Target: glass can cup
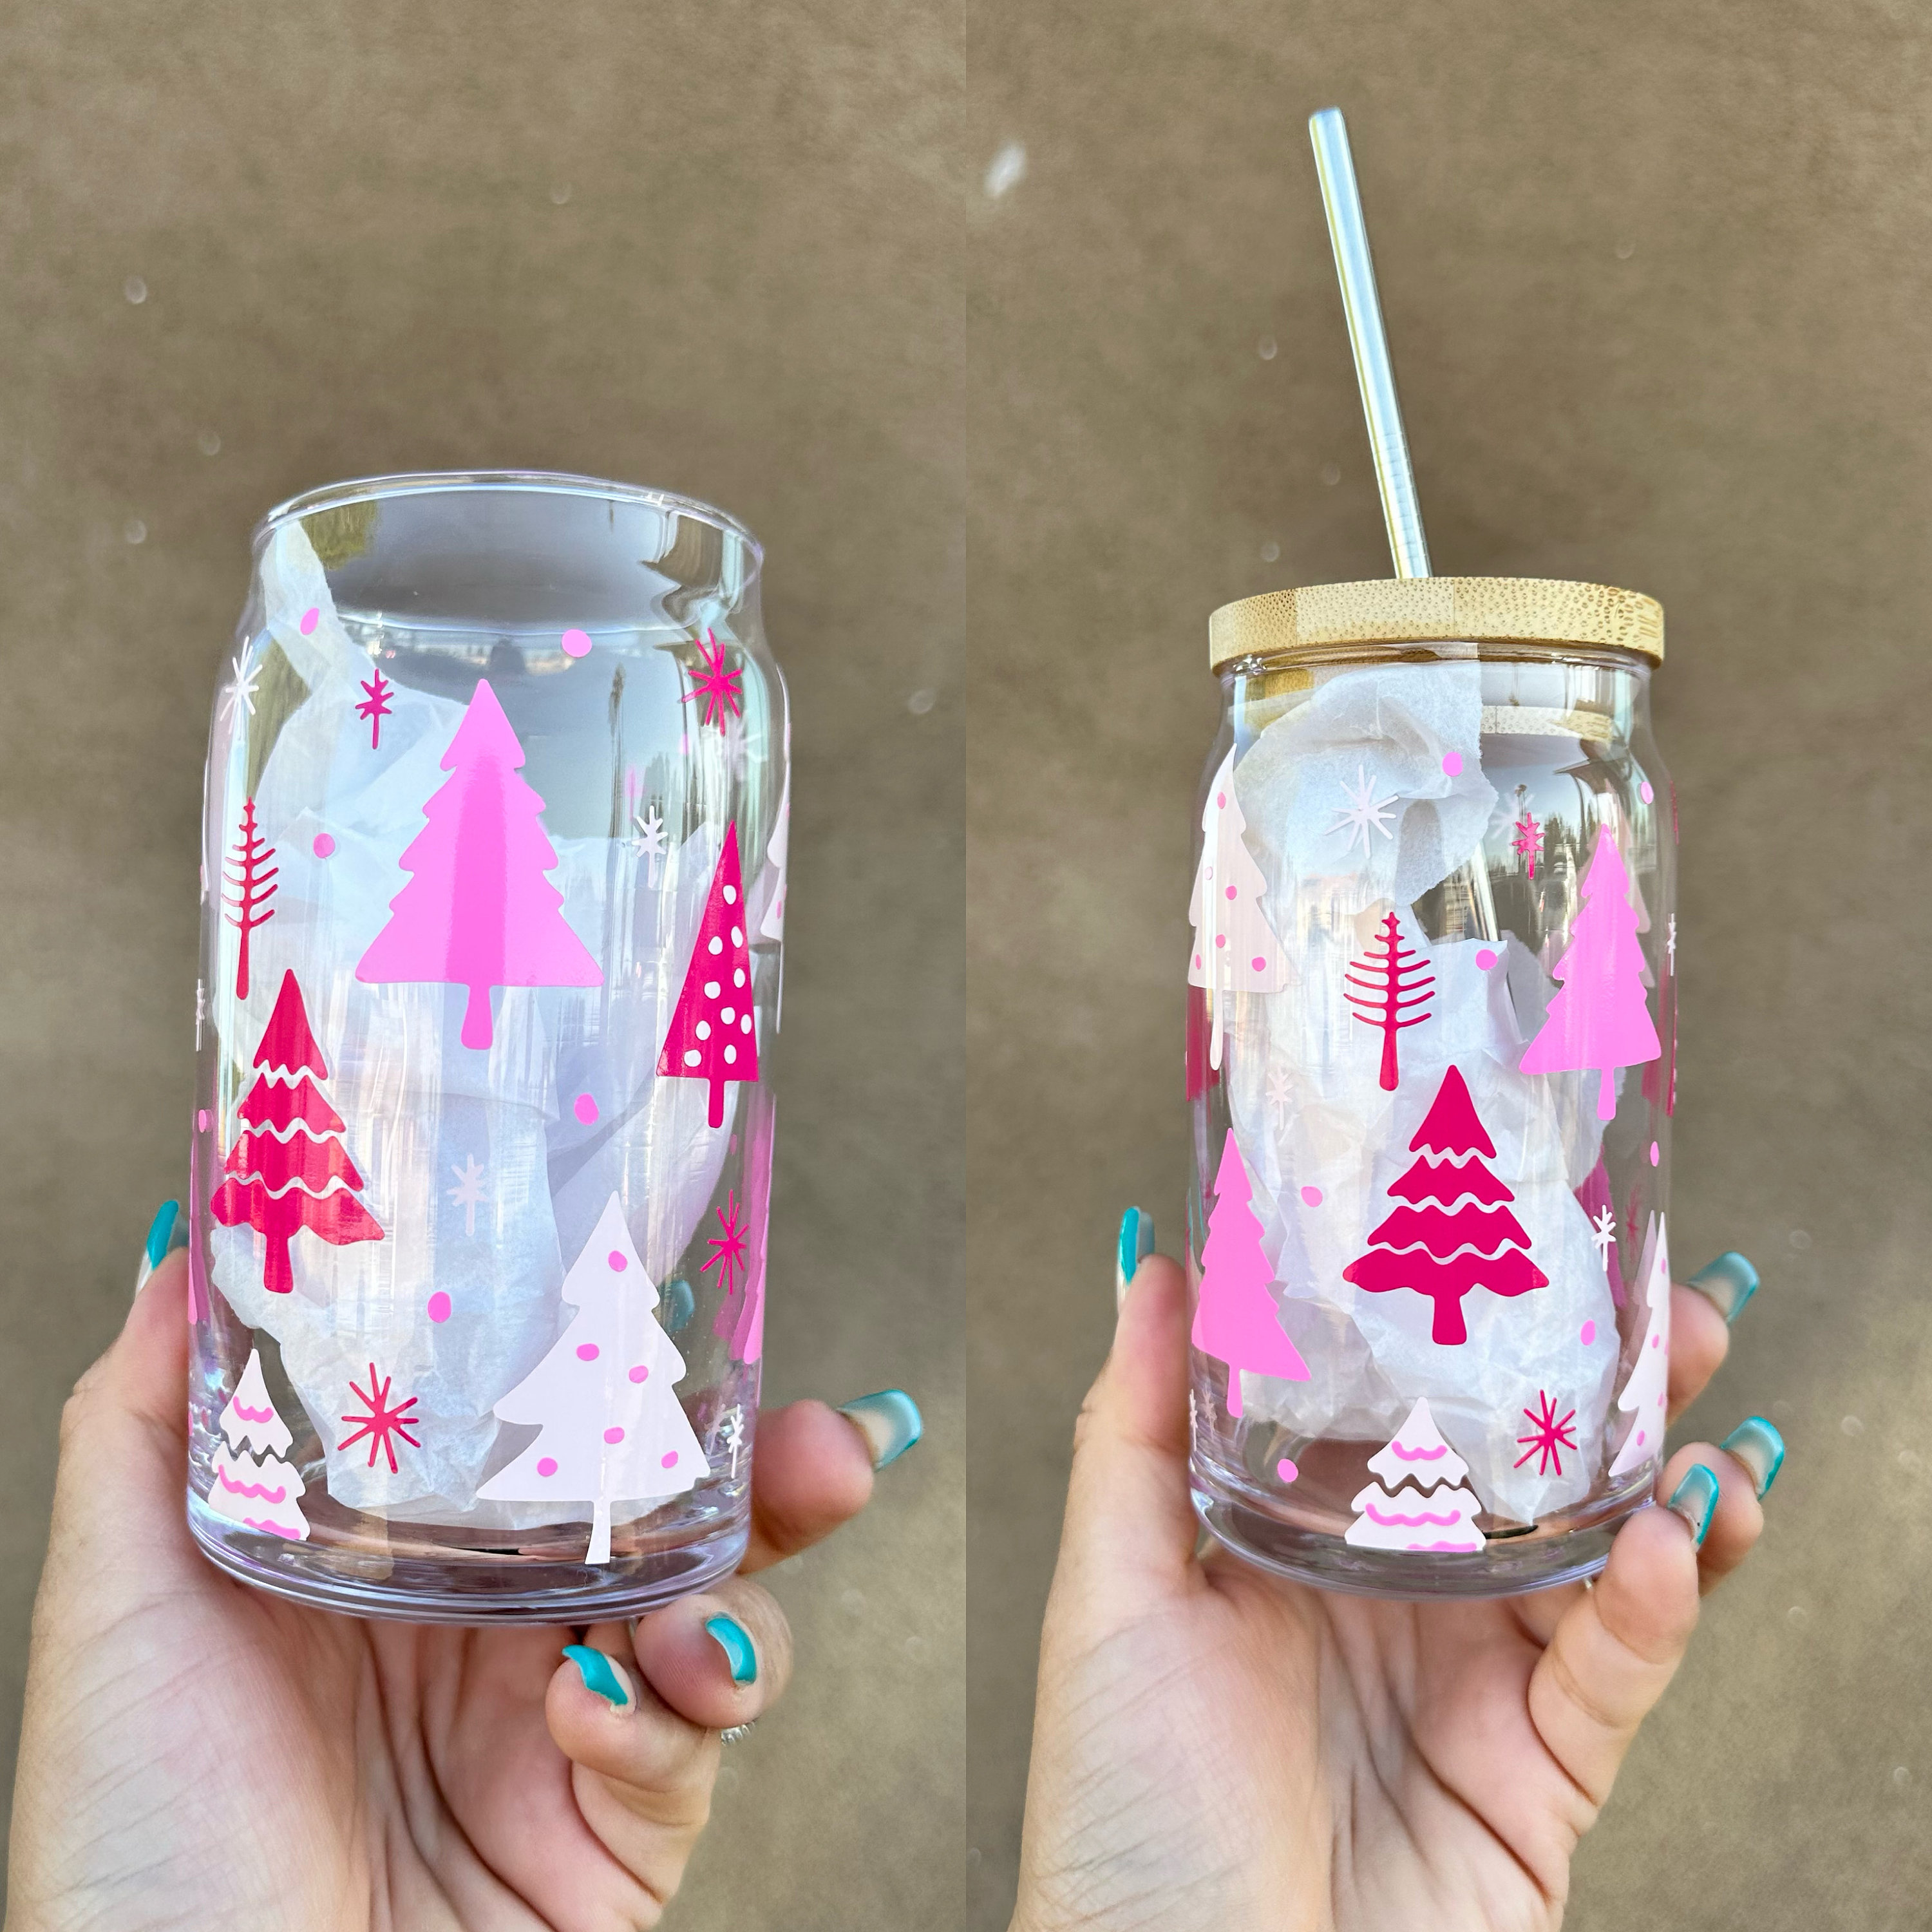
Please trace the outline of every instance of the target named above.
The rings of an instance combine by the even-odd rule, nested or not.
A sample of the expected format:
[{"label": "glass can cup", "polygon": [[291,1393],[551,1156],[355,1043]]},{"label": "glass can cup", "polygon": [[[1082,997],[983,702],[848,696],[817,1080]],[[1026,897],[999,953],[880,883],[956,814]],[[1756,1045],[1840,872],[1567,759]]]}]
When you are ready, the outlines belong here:
[{"label": "glass can cup", "polygon": [[1268,1569],[1330,1588],[1396,1597],[1484,1596],[1537,1588],[1600,1569],[1616,1526],[1650,1496],[1664,1444],[1671,1283],[1665,1220],[1676,1077],[1675,796],[1649,726],[1649,677],[1663,655],[1663,612],[1649,598],[1604,586],[1532,580],[1427,578],[1269,592],[1217,610],[1210,633],[1224,718],[1206,770],[1192,900],[1186,1071],[1191,1113],[1192,1478],[1198,1513],[1223,1544]]},{"label": "glass can cup", "polygon": [[745,1546],[761,1354],[789,801],[787,699],[760,627],[759,545],[730,516],[676,495],[571,476],[476,473],[393,477],[331,487],[284,504],[256,532],[251,592],[215,700],[205,795],[190,1215],[190,1528],[208,1557],[242,1580],[319,1606],[421,1622],[584,1623],[636,1613],[730,1570]]}]

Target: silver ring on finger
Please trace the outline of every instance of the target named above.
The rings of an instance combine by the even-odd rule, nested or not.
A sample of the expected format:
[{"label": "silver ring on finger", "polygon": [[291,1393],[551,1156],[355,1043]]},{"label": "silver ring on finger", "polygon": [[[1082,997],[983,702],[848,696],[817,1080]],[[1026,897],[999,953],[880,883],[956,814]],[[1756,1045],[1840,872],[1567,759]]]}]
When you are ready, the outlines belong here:
[{"label": "silver ring on finger", "polygon": [[746,1723],[721,1730],[718,1735],[721,1744],[727,1745],[734,1744],[748,1737],[754,1728],[758,1720],[754,1718]]}]

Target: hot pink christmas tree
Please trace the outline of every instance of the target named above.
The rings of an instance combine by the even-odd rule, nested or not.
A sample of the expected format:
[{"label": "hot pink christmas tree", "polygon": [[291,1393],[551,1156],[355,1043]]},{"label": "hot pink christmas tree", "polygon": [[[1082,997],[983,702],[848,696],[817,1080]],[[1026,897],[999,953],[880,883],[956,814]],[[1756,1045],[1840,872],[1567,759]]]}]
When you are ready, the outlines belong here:
[{"label": "hot pink christmas tree", "polygon": [[1280,943],[1262,908],[1266,880],[1244,841],[1245,823],[1235,796],[1233,776],[1234,753],[1231,748],[1210,786],[1202,816],[1203,844],[1187,914],[1196,934],[1188,974],[1190,985],[1208,988],[1211,1020],[1208,1064],[1220,1068],[1228,995],[1236,992],[1276,993],[1292,983],[1293,973]]},{"label": "hot pink christmas tree", "polygon": [[614,1505],[621,1503],[654,1503],[689,1490],[709,1470],[708,1462],[674,1391],[686,1364],[652,1313],[659,1298],[639,1257],[615,1192],[561,1286],[561,1298],[578,1312],[535,1370],[494,1406],[496,1416],[506,1423],[541,1425],[541,1433],[477,1492],[482,1499],[590,1504],[592,1528],[585,1562],[608,1562]]},{"label": "hot pink christmas tree", "polygon": [[1345,974],[1344,999],[1358,1008],[1354,1018],[1379,1029],[1384,1035],[1378,1081],[1383,1090],[1394,1091],[1399,1084],[1398,1037],[1400,1031],[1421,1024],[1432,1016],[1428,1010],[1435,985],[1428,954],[1402,943],[1398,915],[1392,910],[1380,922],[1377,940],[1359,960],[1352,962]]},{"label": "hot pink christmas tree", "polygon": [[1421,1155],[1388,1190],[1400,1204],[1371,1233],[1370,1251],[1342,1270],[1343,1278],[1372,1293],[1408,1288],[1432,1299],[1432,1341],[1441,1346],[1460,1346],[1468,1340],[1461,1300],[1478,1286],[1501,1296],[1514,1297],[1546,1285],[1548,1278],[1528,1258],[1529,1236],[1507,1204],[1514,1198],[1509,1188],[1483,1163],[1496,1151],[1476,1112],[1460,1070],[1452,1064],[1446,1071],[1427,1115],[1408,1147]]},{"label": "hot pink christmas tree", "polygon": [[1583,902],[1572,926],[1569,944],[1553,970],[1562,985],[1550,1002],[1545,1024],[1522,1055],[1520,1070],[1533,1074],[1597,1070],[1601,1072],[1596,1112],[1601,1120],[1616,1114],[1615,1070],[1654,1060],[1662,1050],[1645,1000],[1645,960],[1638,940],[1638,917],[1630,902],[1630,879],[1610,826],[1600,827],[1594,855],[1580,886]]},{"label": "hot pink christmas tree", "polygon": [[706,1080],[710,1083],[709,1125],[715,1129],[723,1124],[725,1082],[755,1082],[758,1077],[758,1037],[752,988],[752,962],[744,923],[744,907],[736,821],[729,824],[681,993],[668,1031],[657,1068],[660,1076]]},{"label": "hot pink christmas tree", "polygon": [[1216,1198],[1202,1256],[1202,1278],[1192,1333],[1196,1347],[1228,1365],[1228,1409],[1232,1417],[1243,1414],[1241,1376],[1244,1370],[1299,1382],[1310,1378],[1308,1367],[1280,1324],[1271,1288],[1274,1274],[1262,1246],[1262,1225],[1252,1210],[1251,1182],[1234,1136],[1228,1132],[1215,1184]]},{"label": "hot pink christmas tree", "polygon": [[264,1286],[271,1293],[288,1294],[293,1286],[289,1242],[303,1228],[334,1246],[383,1239],[384,1230],[357,1198],[364,1184],[344,1144],[346,1124],[316,1084],[327,1078],[327,1066],[310,1029],[299,984],[292,970],[285,972],[275,1006],[253,1061],[262,1071],[237,1110],[243,1130],[224,1162],[226,1178],[210,1198],[210,1212],[225,1226],[249,1226],[265,1235]]},{"label": "hot pink christmas tree", "polygon": [[391,902],[391,918],[361,957],[356,977],[366,982],[440,982],[465,986],[470,992],[460,1034],[464,1046],[482,1050],[493,1042],[490,994],[494,987],[596,986],[603,982],[598,964],[562,916],[562,894],[546,875],[559,862],[540,821],[544,801],[517,773],[525,754],[488,682],[481,680],[440,765],[454,775],[424,806],[426,828],[400,856],[401,868],[415,875]]}]

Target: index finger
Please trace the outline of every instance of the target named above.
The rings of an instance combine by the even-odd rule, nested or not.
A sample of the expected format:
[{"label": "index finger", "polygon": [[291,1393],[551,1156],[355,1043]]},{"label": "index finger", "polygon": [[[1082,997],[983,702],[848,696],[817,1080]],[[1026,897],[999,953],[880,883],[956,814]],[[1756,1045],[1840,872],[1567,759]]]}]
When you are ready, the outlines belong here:
[{"label": "index finger", "polygon": [[752,1472],[751,1538],[740,1570],[748,1574],[769,1566],[817,1543],[859,1513],[869,1500],[874,1476],[871,1452],[860,1426],[822,1402],[807,1400],[760,1414]]}]

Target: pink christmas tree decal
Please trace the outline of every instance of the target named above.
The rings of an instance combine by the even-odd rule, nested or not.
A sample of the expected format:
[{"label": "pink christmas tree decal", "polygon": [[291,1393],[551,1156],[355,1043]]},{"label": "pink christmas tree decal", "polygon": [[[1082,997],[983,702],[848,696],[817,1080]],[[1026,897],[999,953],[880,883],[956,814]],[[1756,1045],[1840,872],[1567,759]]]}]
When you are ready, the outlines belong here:
[{"label": "pink christmas tree decal", "polygon": [[372,724],[371,750],[380,748],[380,720],[391,712],[390,696],[394,688],[386,680],[380,668],[375,668],[372,680],[361,682],[360,688],[366,694],[364,699],[354,707],[358,716]]},{"label": "pink christmas tree decal", "polygon": [[278,868],[268,866],[275,850],[267,844],[257,828],[254,800],[245,800],[238,842],[224,866],[224,883],[230,890],[222,895],[228,922],[240,932],[236,993],[238,1000],[246,1000],[250,992],[250,933],[274,916],[274,910],[266,903],[277,893]]},{"label": "pink christmas tree decal", "polygon": [[1597,1111],[1599,1119],[1610,1120],[1617,1112],[1614,1074],[1618,1069],[1647,1063],[1659,1057],[1661,1047],[1646,1004],[1644,988],[1646,964],[1638,938],[1638,915],[1630,903],[1630,878],[1608,826],[1600,828],[1593,858],[1582,882],[1582,903],[1573,924],[1569,944],[1553,970],[1562,985],[1551,1000],[1544,1024],[1522,1055],[1520,1070],[1532,1075],[1595,1070],[1600,1072]]},{"label": "pink christmas tree decal", "polygon": [[1529,1236],[1508,1206],[1514,1194],[1484,1163],[1496,1153],[1457,1066],[1446,1070],[1427,1115],[1408,1147],[1421,1156],[1388,1190],[1400,1204],[1371,1233],[1370,1251],[1342,1270],[1343,1278],[1372,1293],[1407,1288],[1430,1298],[1434,1305],[1431,1340],[1438,1345],[1458,1346],[1468,1340],[1461,1300],[1478,1286],[1501,1296],[1514,1297],[1546,1285],[1548,1278],[1528,1258]]},{"label": "pink christmas tree decal", "polygon": [[1527,879],[1534,881],[1538,856],[1540,848],[1543,827],[1526,806],[1522,817],[1513,824],[1513,849],[1525,860]]},{"label": "pink christmas tree decal", "polygon": [[1344,998],[1358,1009],[1354,1017],[1381,1030],[1384,1036],[1378,1082],[1382,1089],[1394,1092],[1399,1084],[1397,1040],[1400,1030],[1421,1024],[1432,1016],[1426,1009],[1432,996],[1433,976],[1426,954],[1402,944],[1397,914],[1392,910],[1382,920],[1378,942],[1359,960],[1352,962],[1345,975]]},{"label": "pink christmas tree decal", "polygon": [[344,1144],[346,1124],[320,1090],[328,1070],[310,1027],[297,976],[285,971],[275,1006],[254,1059],[262,1070],[237,1112],[243,1129],[224,1164],[226,1178],[210,1199],[210,1211],[224,1226],[249,1226],[266,1238],[263,1284],[271,1293],[290,1294],[294,1287],[289,1244],[294,1234],[304,1228],[333,1246],[382,1239],[384,1230],[357,1198],[364,1184]]},{"label": "pink christmas tree decal", "polygon": [[561,914],[562,894],[547,876],[559,862],[540,821],[544,801],[517,773],[525,754],[488,682],[482,680],[440,764],[454,776],[424,805],[425,829],[400,856],[400,868],[415,875],[391,902],[391,918],[361,957],[356,977],[365,982],[441,982],[466,986],[469,994],[460,1036],[464,1046],[480,1051],[492,1045],[491,989],[496,987],[600,986],[602,970]]},{"label": "pink christmas tree decal", "polygon": [[529,1376],[496,1404],[494,1414],[506,1423],[540,1425],[540,1434],[477,1492],[483,1499],[590,1504],[592,1527],[586,1562],[608,1562],[614,1505],[621,1502],[656,1502],[688,1491],[709,1472],[709,1464],[674,1391],[686,1364],[652,1313],[659,1299],[634,1247],[618,1196],[613,1192],[594,1231],[561,1284],[561,1299],[578,1311]]},{"label": "pink christmas tree decal", "polygon": [[1202,1278],[1192,1334],[1195,1347],[1228,1365],[1228,1409],[1232,1417],[1244,1414],[1240,1378],[1244,1370],[1298,1382],[1310,1379],[1310,1370],[1280,1325],[1271,1288],[1274,1274],[1262,1246],[1262,1225],[1252,1210],[1251,1181],[1232,1131],[1228,1132],[1215,1185],[1216,1201],[1202,1256]]},{"label": "pink christmas tree decal", "polygon": [[725,1082],[755,1082],[758,1077],[758,1040],[752,992],[751,957],[746,936],[736,821],[729,824],[682,988],[658,1064],[659,1076],[705,1080],[710,1083],[709,1125],[715,1129],[723,1124]]},{"label": "pink christmas tree decal", "polygon": [[1293,974],[1286,953],[1261,907],[1266,882],[1243,838],[1246,824],[1236,799],[1233,781],[1234,751],[1231,747],[1209,788],[1202,821],[1204,841],[1187,914],[1196,934],[1188,974],[1189,984],[1208,989],[1211,1022],[1208,1064],[1217,1070],[1220,1066],[1228,994],[1239,992],[1272,994],[1292,983]]}]

